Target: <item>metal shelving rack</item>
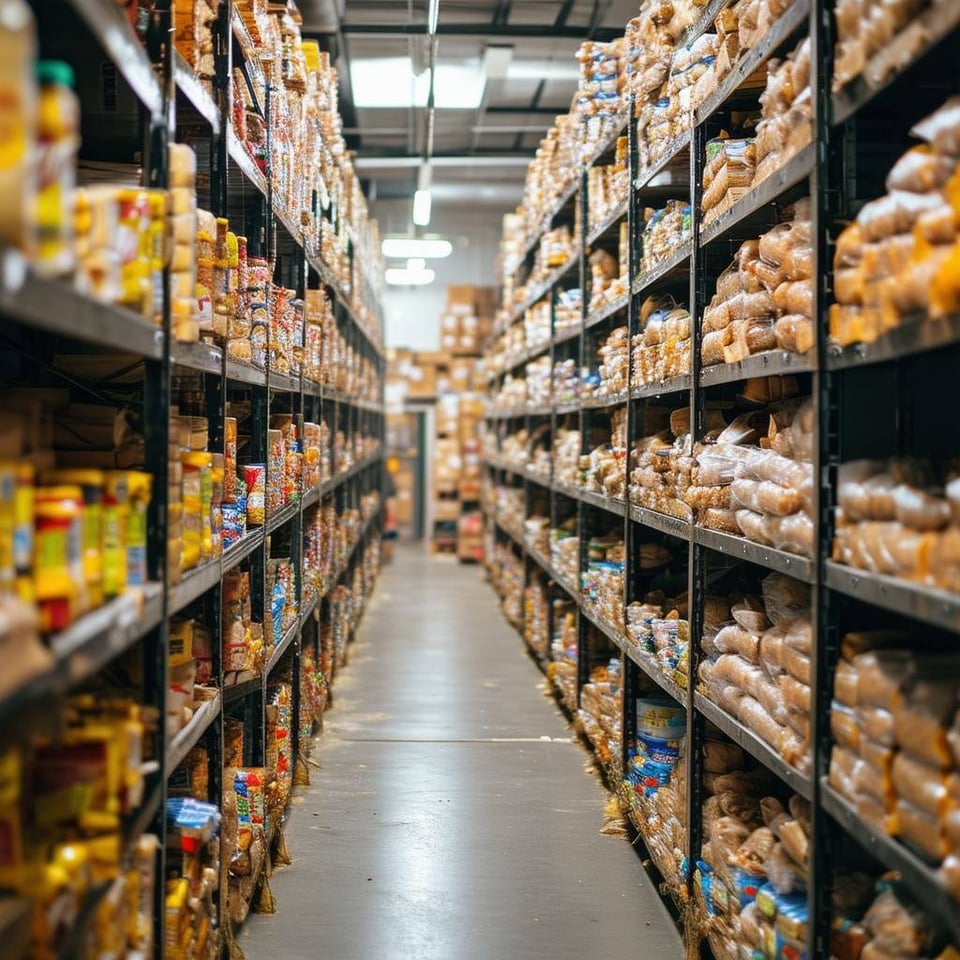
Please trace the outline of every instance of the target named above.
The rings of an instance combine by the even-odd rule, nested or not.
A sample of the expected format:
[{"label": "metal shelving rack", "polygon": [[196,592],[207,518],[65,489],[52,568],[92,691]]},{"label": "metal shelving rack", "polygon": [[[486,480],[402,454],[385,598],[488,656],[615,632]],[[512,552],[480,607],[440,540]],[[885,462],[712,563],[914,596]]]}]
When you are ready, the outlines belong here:
[{"label": "metal shelving rack", "polygon": [[[167,303],[161,328],[130,311],[86,298],[65,283],[35,278],[14,253],[4,253],[0,309],[6,328],[52,357],[59,343],[136,355],[144,366],[142,397],[148,470],[155,478],[148,530],[149,583],[92,611],[49,641],[55,663],[45,674],[0,700],[0,722],[16,732],[38,725],[49,706],[139,643],[143,650],[145,702],[165,716],[169,618],[191,608],[213,634],[214,669],[219,689],[172,739],[159,722],[142,806],[126,818],[123,839],[127,850],[147,830],[158,837],[154,957],[164,956],[164,896],[167,781],[192,748],[203,742],[210,757],[210,801],[221,803],[224,717],[232,711],[245,718],[253,761],[263,761],[267,688],[272,679],[283,674],[292,684],[291,734],[295,756],[303,757],[298,738],[300,653],[309,643],[319,655],[319,624],[330,619],[333,588],[351,578],[368,544],[380,539],[381,512],[364,517],[317,597],[304,604],[301,574],[304,512],[332,499],[338,512],[359,507],[362,494],[381,489],[384,422],[382,401],[353,397],[305,379],[233,363],[218,345],[174,341]],[[261,172],[235,135],[231,124],[230,77],[241,56],[242,23],[230,0],[223,4],[216,26],[216,98],[212,97],[171,45],[171,3],[158,2],[143,44],[114,0],[31,0],[38,22],[41,54],[70,61],[85,92],[102,75],[114,76],[129,109],[113,121],[121,155],[109,159],[140,162],[146,187],[167,185],[167,143],[184,139],[210,156],[200,203],[248,233],[252,250],[277,262],[274,279],[299,292],[324,286],[333,301],[336,324],[348,343],[374,365],[382,384],[386,369],[378,316],[365,323],[355,310],[350,295],[274,200],[269,170]],[[177,583],[168,582],[166,518],[170,405],[176,379],[199,375],[206,400],[210,451],[223,453],[225,405],[233,394],[249,398],[255,432],[251,440],[252,460],[266,460],[266,432],[271,411],[291,412],[299,421],[328,422],[331,442],[340,429],[350,445],[358,434],[378,441],[376,449],[341,463],[332,455],[332,479],[305,491],[217,558],[185,573]],[[264,606],[264,572],[271,539],[288,533],[300,614],[267,659],[262,673],[227,686],[221,662],[221,587],[224,575],[242,563],[251,564],[255,619]],[[107,887],[93,889],[59,955],[74,957]],[[19,930],[22,901],[3,900],[0,929]],[[225,881],[218,892],[220,925],[230,940]],[[342,216],[326,199],[321,216]],[[352,636],[363,614],[360,609],[346,628]],[[263,110],[269,116],[269,88]]]},{"label": "metal shelving rack", "polygon": [[[623,756],[605,770],[614,791],[627,761],[626,746],[639,684],[651,683],[687,709],[686,863],[699,860],[702,837],[702,749],[708,725],[718,729],[813,805],[807,957],[830,955],[832,867],[851,851],[899,872],[920,903],[960,939],[960,911],[931,866],[898,840],[879,835],[827,784],[833,675],[843,633],[869,623],[926,625],[956,636],[960,631],[960,596],[841,565],[830,559],[834,519],[836,467],[841,461],[911,452],[943,457],[957,455],[956,441],[935,425],[958,409],[949,385],[960,361],[960,317],[904,322],[870,344],[838,350],[828,343],[828,306],[832,300],[833,239],[864,202],[884,194],[883,176],[910,143],[909,127],[959,90],[956,71],[948,59],[960,40],[960,10],[934,4],[918,16],[929,34],[914,60],[899,64],[872,88],[863,78],[832,94],[833,24],[828,0],[795,0],[762,40],[746,54],[657,162],[641,170],[632,122],[608,138],[549,214],[541,230],[573,221],[568,208],[574,195],[582,213],[575,257],[506,317],[509,327],[529,306],[566,285],[573,262],[581,265],[582,321],[573,331],[554,327],[551,343],[508,361],[489,381],[494,396],[505,371],[519,373],[532,354],[575,358],[580,369],[593,369],[596,343],[614,326],[627,325],[631,337],[641,330],[639,305],[650,292],[674,292],[695,320],[691,374],[653,385],[628,384],[628,397],[554,404],[550,411],[519,409],[490,413],[487,426],[498,450],[505,435],[549,423],[551,444],[562,424],[580,428],[582,454],[590,452],[589,425],[608,426],[611,410],[627,406],[628,450],[641,435],[645,409],[654,403],[688,406],[694,440],[704,433],[706,404],[711,398],[730,397],[737,384],[750,377],[798,376],[814,402],[819,433],[813,468],[818,479],[815,556],[803,557],[558,482],[554,474],[538,477],[494,451],[485,458],[490,480],[523,489],[526,509],[558,519],[576,516],[582,571],[590,535],[622,529],[626,550],[624,606],[643,594],[636,557],[641,538],[671,544],[685,563],[690,609],[689,686],[682,685],[583,602],[580,590],[494,511],[486,517],[497,542],[509,544],[524,563],[525,584],[544,576],[553,596],[573,599],[579,610],[578,686],[587,680],[597,637],[623,656]],[[766,571],[778,571],[812,585],[815,675],[812,686],[811,772],[800,772],[758,736],[696,689],[704,604],[711,576],[740,569],[754,585]],[[774,350],[731,364],[702,367],[696,323],[714,290],[714,282],[742,240],[755,239],[776,222],[776,209],[802,196],[813,198],[815,349],[803,356]],[[814,142],[709,224],[701,224],[700,209],[706,142],[722,128],[730,110],[756,104],[759,91],[742,85],[766,61],[789,51],[805,36],[810,38]],[[589,314],[588,255],[623,217],[630,225],[629,297]],[[690,197],[693,237],[651,270],[640,273],[640,212],[665,197]],[[629,198],[603,224],[588,232],[588,169],[609,160],[617,133],[629,135]],[[706,30],[728,0],[715,0],[682,42]],[[690,956],[699,954],[701,932],[678,920]],[[681,168],[684,185],[661,186],[657,176]],[[528,241],[518,269],[527,269],[542,233]],[[686,895],[692,897],[694,878],[688,872]],[[542,668],[549,660],[527,647]],[[892,426],[885,434],[875,426],[886,421]],[[550,603],[549,638],[554,633]]]}]

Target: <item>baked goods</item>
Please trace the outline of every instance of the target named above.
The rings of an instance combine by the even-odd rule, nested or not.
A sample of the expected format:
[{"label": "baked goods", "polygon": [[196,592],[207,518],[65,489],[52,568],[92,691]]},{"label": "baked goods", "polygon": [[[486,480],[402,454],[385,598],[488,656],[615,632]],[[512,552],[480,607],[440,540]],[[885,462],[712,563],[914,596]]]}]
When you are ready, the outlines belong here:
[{"label": "baked goods", "polygon": [[910,317],[940,318],[960,308],[960,255],[955,214],[956,192],[954,187],[960,152],[960,99],[954,97],[914,127],[912,133],[924,142],[902,156],[887,175],[888,194],[863,206],[853,223],[838,236],[834,260],[836,303],[830,306],[830,336],[839,346],[871,341]]},{"label": "baked goods", "polygon": [[850,566],[911,580],[953,591],[960,590],[960,528],[957,524],[957,496],[960,492],[953,464],[940,464],[909,458],[894,458],[888,461],[852,461],[841,466],[838,476],[838,507],[833,552],[834,559]]},{"label": "baked goods", "polygon": [[754,354],[778,348],[803,353],[811,349],[814,343],[811,230],[808,199],[795,204],[786,219],[759,238],[742,244],[733,263],[718,277],[716,291],[702,318],[702,361],[704,365],[736,362]]}]

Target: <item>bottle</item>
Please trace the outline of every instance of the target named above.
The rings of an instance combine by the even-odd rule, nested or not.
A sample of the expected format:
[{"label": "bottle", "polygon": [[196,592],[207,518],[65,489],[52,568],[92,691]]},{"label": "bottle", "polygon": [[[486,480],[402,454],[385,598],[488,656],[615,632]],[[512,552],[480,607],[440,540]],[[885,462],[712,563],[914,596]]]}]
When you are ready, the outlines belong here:
[{"label": "bottle", "polygon": [[36,35],[34,19],[28,5],[22,0],[0,0],[0,247],[7,246],[19,248],[29,256],[33,255],[33,210],[35,191],[34,149],[36,122],[36,89],[33,66],[36,55]]},{"label": "bottle", "polygon": [[74,73],[70,65],[61,61],[43,60],[36,64],[36,76],[39,86],[37,134],[37,199],[36,212],[37,246],[35,269],[39,276],[52,277],[70,273],[75,265],[73,204],[76,185],[77,154],[79,146],[79,100],[73,91]]}]

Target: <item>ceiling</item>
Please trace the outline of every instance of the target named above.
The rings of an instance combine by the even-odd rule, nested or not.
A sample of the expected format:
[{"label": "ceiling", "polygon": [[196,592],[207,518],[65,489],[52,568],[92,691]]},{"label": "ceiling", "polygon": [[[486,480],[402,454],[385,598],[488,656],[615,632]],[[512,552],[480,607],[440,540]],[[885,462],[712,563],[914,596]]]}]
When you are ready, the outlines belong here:
[{"label": "ceiling", "polygon": [[[442,85],[443,71],[458,67],[481,71],[487,47],[509,47],[494,53],[502,68],[489,67],[479,106],[468,109],[437,108],[434,115],[432,180],[431,188],[435,204],[469,201],[507,209],[519,201],[527,163],[556,117],[567,112],[577,87],[576,50],[585,39],[603,40],[622,35],[626,22],[637,13],[638,0],[440,0],[436,41],[437,103],[451,92]],[[335,60],[340,76],[341,109],[348,143],[354,151],[371,200],[411,198],[416,188],[418,167],[427,143],[427,112],[424,106],[370,107],[362,96],[354,97],[350,68],[371,59],[409,58],[415,69],[424,70],[429,62],[430,48],[427,33],[428,0],[298,0],[304,35],[317,37]]]}]

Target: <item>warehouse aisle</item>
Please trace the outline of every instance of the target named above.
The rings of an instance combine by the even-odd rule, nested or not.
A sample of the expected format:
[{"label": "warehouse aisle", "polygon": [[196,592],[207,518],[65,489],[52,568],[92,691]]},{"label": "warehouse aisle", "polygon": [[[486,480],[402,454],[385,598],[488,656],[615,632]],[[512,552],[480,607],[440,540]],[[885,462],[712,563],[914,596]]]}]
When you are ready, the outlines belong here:
[{"label": "warehouse aisle", "polygon": [[323,769],[311,768],[312,786],[294,799],[287,839],[295,863],[275,874],[271,882],[279,906],[276,916],[252,916],[240,941],[248,960],[324,957],[340,960],[580,960],[642,954],[645,960],[682,956],[676,929],[628,843],[599,835],[605,795],[583,768],[585,753],[573,742],[561,713],[537,688],[543,679],[498,611],[495,596],[477,568],[428,557],[421,548],[405,547],[384,572],[345,672],[337,680],[334,706],[314,757]]}]

